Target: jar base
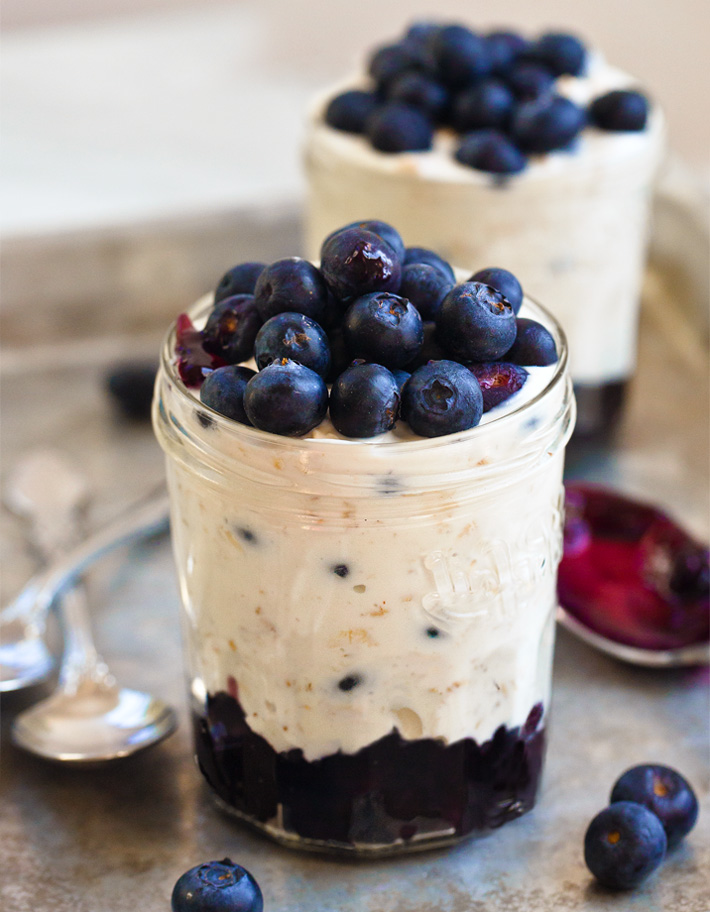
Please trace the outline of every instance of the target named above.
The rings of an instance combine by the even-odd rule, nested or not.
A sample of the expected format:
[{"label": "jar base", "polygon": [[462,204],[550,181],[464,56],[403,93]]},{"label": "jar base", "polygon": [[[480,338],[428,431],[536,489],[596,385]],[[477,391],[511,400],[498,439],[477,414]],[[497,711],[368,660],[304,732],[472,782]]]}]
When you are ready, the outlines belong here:
[{"label": "jar base", "polygon": [[577,406],[577,419],[570,445],[591,442],[605,442],[612,436],[621,418],[628,388],[628,379],[599,384],[574,384],[574,390]]},{"label": "jar base", "polygon": [[262,736],[250,730],[239,702],[224,692],[208,696],[207,711],[193,713],[197,762],[222,808],[285,846],[311,851],[371,857],[424,850],[453,844],[500,826],[530,810],[535,802],[543,761],[545,738],[541,704],[534,705],[523,727],[500,727],[489,740],[480,745],[470,737],[451,744],[430,737],[407,741],[395,730],[352,755],[339,752],[309,762],[298,749],[277,753]]}]

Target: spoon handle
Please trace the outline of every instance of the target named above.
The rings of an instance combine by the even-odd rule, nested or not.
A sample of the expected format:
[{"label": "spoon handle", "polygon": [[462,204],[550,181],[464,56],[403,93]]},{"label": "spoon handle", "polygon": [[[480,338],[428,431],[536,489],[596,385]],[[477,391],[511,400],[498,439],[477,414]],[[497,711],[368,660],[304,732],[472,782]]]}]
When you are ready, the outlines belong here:
[{"label": "spoon handle", "polygon": [[86,589],[83,585],[79,584],[65,593],[61,603],[61,612],[65,644],[65,648],[60,670],[60,687],[66,691],[76,692],[82,680],[89,679],[96,683],[103,682],[113,684],[113,680],[108,681],[109,673],[107,667],[97,652],[92,633]]}]

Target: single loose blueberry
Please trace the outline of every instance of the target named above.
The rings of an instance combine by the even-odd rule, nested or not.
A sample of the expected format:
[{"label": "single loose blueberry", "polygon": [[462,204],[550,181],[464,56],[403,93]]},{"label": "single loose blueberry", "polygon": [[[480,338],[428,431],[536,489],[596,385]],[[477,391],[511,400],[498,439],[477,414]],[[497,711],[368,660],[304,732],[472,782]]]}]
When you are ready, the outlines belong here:
[{"label": "single loose blueberry", "polygon": [[541,324],[531,319],[517,317],[517,331],[515,341],[505,354],[506,360],[515,364],[525,366],[546,366],[554,363],[559,359],[554,338],[550,332]]},{"label": "single loose blueberry", "polygon": [[294,361],[283,359],[270,364],[249,380],[244,397],[244,406],[251,423],[259,429],[284,436],[302,436],[321,423],[327,411],[328,401],[327,388],[322,378],[315,372]]},{"label": "single loose blueberry", "polygon": [[496,360],[506,354],[515,341],[517,328],[515,315],[511,305],[500,292],[488,285],[477,282],[466,282],[453,288],[443,300],[437,321],[437,337],[440,344],[458,360],[472,362],[491,361]]},{"label": "single loose blueberry", "polygon": [[365,124],[368,117],[375,109],[379,102],[377,97],[374,93],[358,90],[349,90],[338,95],[331,99],[326,108],[324,118],[326,123],[330,126],[341,131],[359,134],[364,132]]},{"label": "single loose blueberry", "polygon": [[404,367],[418,355],[423,343],[423,322],[416,308],[403,297],[385,292],[377,292],[357,298],[346,311],[343,328],[346,345],[354,358],[361,358],[391,368]]},{"label": "single loose blueberry", "polygon": [[326,239],[321,251],[321,269],[326,281],[337,297],[344,301],[377,291],[398,291],[401,279],[401,262],[392,246],[374,232],[358,228],[343,228]]},{"label": "single loose blueberry", "polygon": [[420,110],[433,122],[440,120],[447,107],[449,99],[448,90],[440,83],[426,74],[414,71],[403,73],[393,80],[387,90],[387,99],[414,107]]},{"label": "single loose blueberry", "polygon": [[465,27],[458,25],[451,25],[440,28],[432,42],[439,78],[447,85],[457,88],[467,86],[490,73],[492,65],[486,40]]},{"label": "single loose blueberry", "polygon": [[510,271],[497,267],[489,267],[476,271],[468,281],[481,282],[490,286],[501,292],[511,305],[516,315],[520,310],[523,300],[523,289],[517,278]]},{"label": "single loose blueberry", "polygon": [[357,674],[351,674],[341,679],[338,684],[339,689],[344,692],[349,692],[362,683],[362,677]]},{"label": "single loose blueberry", "polygon": [[445,277],[455,283],[455,274],[453,269],[448,262],[435,252],[427,248],[419,247],[406,247],[403,263],[403,267],[409,265],[416,263],[424,264],[432,266],[440,270]]},{"label": "single loose blueberry", "polygon": [[253,295],[242,293],[224,299],[217,303],[209,315],[202,333],[203,345],[206,351],[219,356],[229,364],[237,364],[251,357],[256,336],[263,321],[256,307],[256,301]]},{"label": "single loose blueberry", "polygon": [[328,290],[325,279],[319,270],[304,258],[292,257],[276,261],[264,269],[257,282],[255,290],[256,307],[263,321],[283,312],[295,312],[302,313],[317,321],[321,318],[328,305]]},{"label": "single loose blueberry", "polygon": [[584,73],[586,66],[587,52],[584,44],[575,36],[563,33],[545,33],[525,52],[527,56],[546,65],[556,77],[564,75],[580,76]]},{"label": "single loose blueberry", "polygon": [[559,95],[552,95],[521,103],[514,111],[511,123],[511,138],[523,151],[531,153],[544,153],[569,146],[586,124],[586,112],[571,100]]},{"label": "single loose blueberry", "polygon": [[607,131],[632,132],[645,130],[649,111],[649,102],[645,95],[637,91],[625,90],[615,90],[607,93],[594,99],[589,108],[590,121],[596,126]]},{"label": "single loose blueberry", "polygon": [[171,898],[172,912],[263,912],[263,895],[256,881],[247,870],[226,858],[221,861],[213,861],[194,867],[183,874],[175,884]]},{"label": "single loose blueberry", "polygon": [[368,117],[365,127],[365,132],[373,147],[381,152],[390,153],[425,151],[431,149],[433,138],[433,126],[428,116],[420,110],[410,105],[392,101],[381,105]]},{"label": "single loose blueberry", "polygon": [[541,63],[523,60],[515,64],[506,75],[507,83],[518,100],[523,101],[533,100],[552,93],[556,80],[551,71]]},{"label": "single loose blueberry", "polygon": [[254,345],[254,355],[257,366],[260,370],[275,360],[286,358],[297,362],[311,369],[323,377],[327,376],[330,366],[331,357],[327,335],[320,325],[303,314],[285,312],[276,315],[265,322],[258,332]]},{"label": "single loose blueberry", "polygon": [[501,175],[515,174],[524,170],[527,163],[526,157],[505,134],[493,129],[483,129],[465,135],[455,153],[455,159],[462,164],[480,171]]},{"label": "single loose blueberry", "polygon": [[634,802],[622,801],[611,805],[599,813],[591,822],[585,835],[584,846],[585,861],[592,874],[604,885],[613,889],[631,889],[637,886],[658,868],[666,854],[667,842],[663,827],[657,817],[645,807]]},{"label": "single loose blueberry", "polygon": [[200,389],[200,400],[207,406],[231,419],[247,425],[252,423],[248,417],[244,408],[244,396],[247,385],[256,372],[247,367],[236,365],[229,365],[214,370],[207,376]]},{"label": "single loose blueberry", "polygon": [[414,372],[403,389],[401,413],[413,431],[423,437],[433,437],[445,435],[472,428],[480,422],[483,408],[482,393],[477,381],[468,369],[457,362],[445,361],[431,361]]},{"label": "single loose blueberry", "polygon": [[409,300],[418,311],[423,321],[435,320],[442,301],[445,296],[454,286],[454,281],[446,277],[442,271],[436,267],[420,263],[407,265],[402,269],[402,279],[399,291],[400,296]]},{"label": "single loose blueberry", "polygon": [[507,73],[519,55],[527,49],[529,41],[517,33],[503,30],[497,30],[489,33],[485,36],[486,46],[492,73],[500,75]]},{"label": "single loose blueberry", "polygon": [[154,363],[147,364],[142,362],[126,362],[126,363],[114,365],[105,376],[105,388],[126,419],[141,421],[150,417],[157,367]]},{"label": "single loose blueberry", "polygon": [[331,420],[337,431],[347,437],[358,438],[372,437],[387,432],[394,427],[398,416],[401,398],[397,381],[391,372],[380,364],[368,363],[355,363],[348,368],[337,378],[331,390],[329,407]]},{"label": "single loose blueberry", "polygon": [[390,224],[381,220],[375,219],[367,219],[352,222],[340,228],[328,235],[322,245],[322,250],[333,236],[346,229],[357,228],[373,233],[389,244],[399,260],[403,261],[405,254],[405,246],[401,236],[397,230]]},{"label": "single loose blueberry", "polygon": [[226,298],[239,294],[253,294],[258,279],[266,264],[259,262],[245,262],[232,267],[221,279],[215,291],[214,300],[215,305]]},{"label": "single loose blueberry", "polygon": [[504,130],[511,115],[515,101],[512,91],[502,81],[495,79],[488,79],[459,93],[453,101],[451,119],[452,126],[459,132],[464,133],[485,128],[498,128]]},{"label": "single loose blueberry", "polygon": [[520,390],[528,377],[528,372],[520,366],[506,362],[486,362],[468,365],[469,368],[478,381],[482,392],[484,413],[498,405]]},{"label": "single loose blueberry", "polygon": [[693,789],[684,777],[672,768],[654,764],[647,764],[634,767],[626,771],[616,782],[611,793],[610,802],[628,801],[642,804],[657,816],[665,831],[669,849],[675,847],[692,829],[697,819],[699,808],[698,801]]}]

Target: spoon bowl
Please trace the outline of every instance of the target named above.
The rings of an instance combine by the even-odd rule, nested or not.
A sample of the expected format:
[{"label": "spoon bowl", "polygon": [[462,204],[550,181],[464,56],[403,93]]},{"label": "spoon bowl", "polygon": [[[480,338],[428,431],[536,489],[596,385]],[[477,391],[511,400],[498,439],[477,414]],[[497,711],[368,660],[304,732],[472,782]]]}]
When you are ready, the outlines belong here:
[{"label": "spoon bowl", "polygon": [[109,682],[83,681],[74,692],[59,691],[18,716],[13,725],[11,737],[17,746],[46,759],[68,764],[101,764],[134,754],[155,744],[172,734],[177,724],[174,711],[162,701],[145,693],[127,688],[119,688]]}]

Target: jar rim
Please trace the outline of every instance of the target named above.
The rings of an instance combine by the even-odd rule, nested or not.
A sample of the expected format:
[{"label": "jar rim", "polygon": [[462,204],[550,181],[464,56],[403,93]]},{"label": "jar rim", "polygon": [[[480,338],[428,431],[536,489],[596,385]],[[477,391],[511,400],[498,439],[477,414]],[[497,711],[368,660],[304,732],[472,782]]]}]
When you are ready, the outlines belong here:
[{"label": "jar rim", "polygon": [[[231,436],[288,450],[295,449],[335,453],[338,448],[351,448],[366,445],[385,452],[393,448],[402,453],[416,453],[423,450],[433,450],[452,443],[473,440],[494,428],[501,429],[519,420],[522,415],[531,410],[566,378],[568,363],[568,345],[565,332],[555,317],[535,300],[526,295],[523,302],[532,308],[534,318],[541,317],[544,325],[551,331],[557,347],[558,357],[554,371],[543,388],[531,398],[503,414],[467,430],[430,438],[422,437],[410,440],[384,439],[384,435],[370,438],[292,437],[271,433],[230,419],[203,403],[180,377],[174,357],[177,319],[171,323],[161,345],[161,369],[183,398],[201,409],[223,431]],[[200,297],[186,312],[193,322],[206,314],[213,305],[212,293]]]}]

